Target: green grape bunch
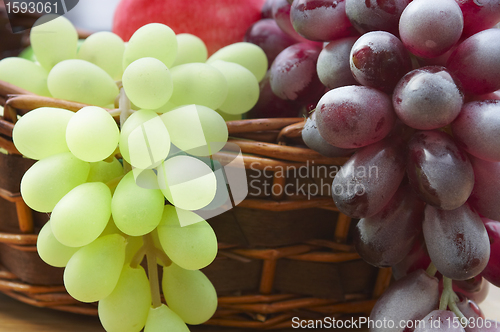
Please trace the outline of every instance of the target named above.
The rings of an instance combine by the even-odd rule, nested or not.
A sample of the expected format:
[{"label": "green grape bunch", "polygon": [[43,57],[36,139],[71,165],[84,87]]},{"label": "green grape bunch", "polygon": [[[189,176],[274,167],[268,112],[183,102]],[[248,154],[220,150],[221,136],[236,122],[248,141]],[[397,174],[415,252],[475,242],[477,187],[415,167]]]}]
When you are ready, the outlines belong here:
[{"label": "green grape bunch", "polygon": [[[0,61],[0,79],[39,95],[74,101],[89,105],[74,112],[60,108],[42,107],[33,110],[18,119],[13,131],[13,143],[24,156],[38,161],[25,173],[21,183],[21,194],[27,205],[34,210],[50,214],[50,219],[40,231],[37,246],[40,257],[51,266],[64,267],[64,284],[69,294],[81,302],[98,302],[99,317],[106,331],[189,331],[187,324],[200,324],[211,318],[217,308],[217,294],[212,284],[200,270],[210,264],[217,255],[217,237],[206,219],[228,209],[222,207],[230,200],[224,170],[225,165],[212,156],[226,147],[228,132],[225,120],[239,117],[254,106],[259,96],[259,83],[268,67],[265,52],[251,43],[238,43],[225,47],[207,59],[207,48],[199,38],[186,34],[177,35],[166,25],[153,23],[140,28],[126,44],[115,33],[98,32],[79,43],[75,28],[63,16],[32,28],[30,38],[34,59],[8,58]],[[245,181],[237,184],[243,192],[235,203],[241,201],[247,193],[245,172],[239,174]],[[163,279],[159,280],[157,264],[163,267]],[[160,288],[166,300],[162,304]]]}]

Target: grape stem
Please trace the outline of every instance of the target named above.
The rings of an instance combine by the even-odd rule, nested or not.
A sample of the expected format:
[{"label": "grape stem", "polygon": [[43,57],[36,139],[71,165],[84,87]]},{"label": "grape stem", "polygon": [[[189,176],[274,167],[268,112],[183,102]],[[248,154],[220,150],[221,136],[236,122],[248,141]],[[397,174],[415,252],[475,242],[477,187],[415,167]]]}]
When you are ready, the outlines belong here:
[{"label": "grape stem", "polygon": [[467,327],[464,325],[466,321],[467,323],[467,319],[459,309],[456,304],[460,300],[456,294],[453,290],[452,279],[443,276],[443,290],[440,301],[439,310],[446,310],[448,307],[458,317],[460,322],[462,323],[463,327]]},{"label": "grape stem", "polygon": [[157,266],[157,248],[155,247],[153,237],[151,233],[149,233],[145,235],[144,234],[143,238],[146,255],[149,281],[150,285],[152,300],[152,304],[153,308],[161,307],[161,302],[159,282]]},{"label": "grape stem", "polygon": [[130,263],[130,266],[133,268],[137,268],[139,264],[143,261],[144,257],[146,254],[146,248],[143,244],[133,257]]},{"label": "grape stem", "polygon": [[433,263],[431,262],[426,271],[426,272],[429,276],[434,277],[437,272],[437,269]]},{"label": "grape stem", "polygon": [[172,263],[171,259],[168,257],[164,251],[155,247],[155,252],[157,257],[162,263],[165,267],[167,267],[171,265]]},{"label": "grape stem", "polygon": [[131,103],[127,96],[123,87],[120,89],[119,96],[119,105],[118,109],[120,112],[120,128],[122,128],[125,122],[132,113]]}]

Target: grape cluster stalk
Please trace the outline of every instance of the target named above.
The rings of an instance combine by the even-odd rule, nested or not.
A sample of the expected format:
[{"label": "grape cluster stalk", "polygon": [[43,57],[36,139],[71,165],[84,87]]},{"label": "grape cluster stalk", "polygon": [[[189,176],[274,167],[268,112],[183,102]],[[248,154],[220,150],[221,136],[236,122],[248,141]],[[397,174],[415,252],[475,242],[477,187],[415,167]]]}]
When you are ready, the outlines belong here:
[{"label": "grape cluster stalk", "polygon": [[[200,271],[215,259],[218,249],[216,234],[204,218],[210,217],[230,200],[222,164],[211,156],[226,146],[228,135],[225,117],[239,117],[255,105],[259,95],[259,82],[265,74],[268,65],[265,53],[255,44],[242,42],[222,48],[208,59],[205,45],[196,35],[176,34],[166,25],[154,23],[139,28],[126,45],[116,34],[100,31],[79,42],[75,29],[65,17],[52,17],[51,21],[41,21],[31,31],[32,59],[8,58],[0,61],[0,78],[36,94],[88,104],[75,112],[55,107],[39,107],[18,118],[13,131],[14,145],[25,157],[37,160],[21,179],[21,193],[26,204],[34,210],[50,214],[50,219],[40,231],[37,246],[40,257],[51,266],[64,267],[64,285],[71,296],[82,302],[98,302],[98,315],[106,331],[128,332],[189,331],[187,324],[200,324],[211,318],[217,308],[217,294],[209,279]],[[158,264],[163,272],[159,279]]]},{"label": "grape cluster stalk", "polygon": [[[372,319],[440,321],[460,319],[467,331],[498,331],[499,327],[472,326],[471,320],[484,317],[472,300],[482,301],[487,291],[487,281],[500,287],[500,190],[500,29],[494,26],[500,22],[500,1],[435,0],[268,0],[263,9],[263,19],[248,30],[246,40],[261,46],[272,62],[261,86],[261,98],[249,114],[268,117],[283,116],[285,107],[289,116],[296,116],[305,107],[311,110],[302,132],[303,141],[309,147],[328,157],[351,156],[332,182],[332,197],[339,210],[350,217],[359,219],[354,234],[354,245],[363,260],[377,267],[391,267],[396,281],[379,300],[372,313]],[[374,327],[372,331],[429,331],[415,327],[387,329]],[[451,330],[464,330],[461,326]]]}]

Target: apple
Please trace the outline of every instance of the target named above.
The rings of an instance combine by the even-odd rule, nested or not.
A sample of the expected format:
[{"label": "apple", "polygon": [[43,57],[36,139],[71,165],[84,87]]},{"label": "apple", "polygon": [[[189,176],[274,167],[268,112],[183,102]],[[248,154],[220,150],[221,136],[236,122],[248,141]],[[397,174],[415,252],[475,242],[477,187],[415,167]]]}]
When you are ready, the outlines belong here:
[{"label": "apple", "polygon": [[198,36],[206,43],[209,55],[227,45],[242,41],[247,30],[253,23],[261,19],[261,9],[265,0],[163,0],[121,0],[116,9],[113,24],[113,32],[117,34],[126,42],[138,28],[150,23],[163,23],[173,29],[176,34],[188,33]]}]

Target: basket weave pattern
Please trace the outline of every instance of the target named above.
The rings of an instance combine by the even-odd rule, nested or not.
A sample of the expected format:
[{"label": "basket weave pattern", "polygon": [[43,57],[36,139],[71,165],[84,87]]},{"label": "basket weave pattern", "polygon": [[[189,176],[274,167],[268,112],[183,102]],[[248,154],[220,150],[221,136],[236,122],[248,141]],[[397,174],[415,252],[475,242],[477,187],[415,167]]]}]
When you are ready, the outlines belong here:
[{"label": "basket weave pattern", "polygon": [[[304,318],[339,317],[356,314],[368,314],[375,302],[388,285],[391,275],[390,269],[377,269],[363,262],[350,243],[351,219],[339,212],[328,195],[307,197],[274,192],[269,195],[250,195],[234,209],[209,220],[219,238],[219,253],[217,259],[203,271],[214,283],[219,295],[219,307],[215,315],[207,324],[213,325],[260,329],[274,329],[290,327],[292,316]],[[37,96],[0,80],[0,104],[4,105],[4,117],[0,119],[0,147],[10,152],[0,157],[0,168],[3,167],[0,195],[1,205],[7,206],[0,217],[0,291],[21,301],[32,305],[91,315],[97,314],[96,304],[83,304],[70,297],[62,285],[62,269],[48,267],[38,257],[36,251],[37,232],[49,216],[35,213],[24,203],[19,193],[19,180],[33,161],[21,157],[12,142],[12,130],[17,117],[35,108],[44,106],[59,107],[75,111],[86,105],[57,99]],[[283,118],[233,121],[227,123],[231,142],[235,143],[241,148],[245,168],[263,173],[272,185],[283,186],[293,180],[288,172],[283,174],[282,169],[308,167],[313,163],[317,165],[342,165],[346,158],[327,158],[309,149],[290,145],[300,145],[304,118]],[[222,151],[213,156],[221,161],[231,157]],[[108,110],[113,116],[118,117],[117,110]]]}]

